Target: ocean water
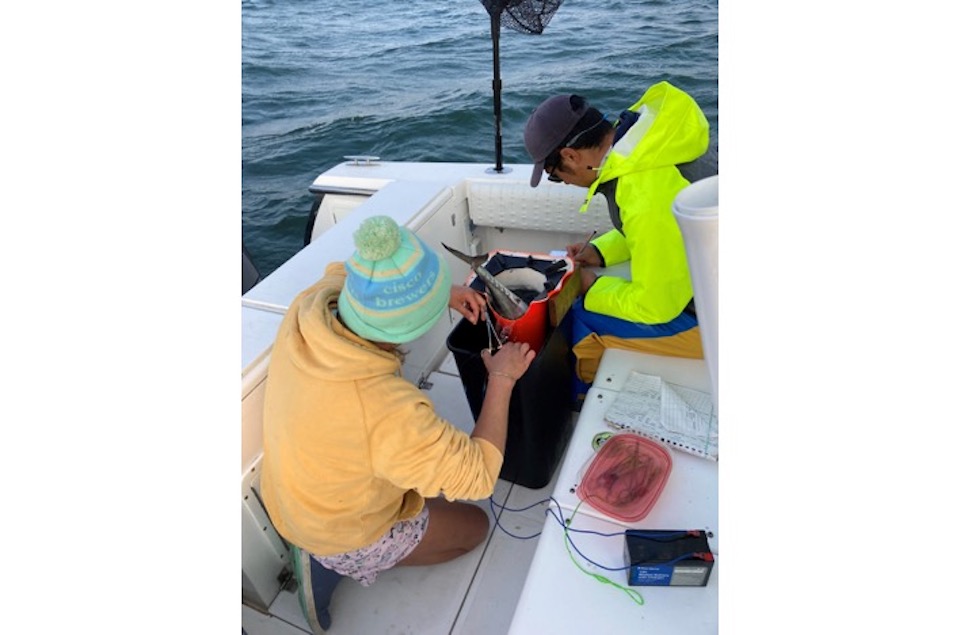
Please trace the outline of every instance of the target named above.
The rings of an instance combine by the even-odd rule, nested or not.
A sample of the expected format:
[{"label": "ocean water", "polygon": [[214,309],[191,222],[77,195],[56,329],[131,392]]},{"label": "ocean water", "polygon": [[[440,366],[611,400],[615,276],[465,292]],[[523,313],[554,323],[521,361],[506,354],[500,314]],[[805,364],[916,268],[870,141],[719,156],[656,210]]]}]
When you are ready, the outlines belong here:
[{"label": "ocean water", "polygon": [[[357,0],[242,0],[242,237],[262,275],[267,275],[303,247],[305,225],[313,199],[307,189],[317,175],[352,154],[372,154],[386,160],[496,162],[491,18],[479,0],[408,0],[386,3]],[[702,107],[711,125],[711,141],[718,146],[718,0],[565,0],[541,35],[522,34],[501,26],[500,47],[503,163],[529,163],[522,141],[523,126],[529,114],[542,99],[559,92],[578,92],[603,111],[616,112],[634,103],[649,85],[665,79],[690,93]]]}]

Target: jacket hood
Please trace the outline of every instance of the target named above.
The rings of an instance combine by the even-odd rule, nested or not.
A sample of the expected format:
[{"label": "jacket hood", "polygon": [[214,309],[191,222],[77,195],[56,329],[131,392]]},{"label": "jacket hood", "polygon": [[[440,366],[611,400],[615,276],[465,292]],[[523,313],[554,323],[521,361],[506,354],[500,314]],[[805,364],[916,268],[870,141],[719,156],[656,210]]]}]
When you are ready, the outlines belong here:
[{"label": "jacket hood", "polygon": [[690,162],[703,155],[709,145],[709,124],[700,108],[688,94],[666,82],[661,82],[649,88],[640,99],[629,110],[639,113],[639,118],[610,150],[605,159],[597,179],[590,187],[587,197],[588,202],[600,184],[616,179],[626,174]]},{"label": "jacket hood", "polygon": [[337,301],[346,279],[346,272],[343,263],[335,262],[328,265],[323,278],[296,298],[278,337],[277,345],[286,347],[293,363],[305,372],[328,381],[355,381],[400,371],[400,359],[394,354],[383,350],[348,330],[336,317]]}]

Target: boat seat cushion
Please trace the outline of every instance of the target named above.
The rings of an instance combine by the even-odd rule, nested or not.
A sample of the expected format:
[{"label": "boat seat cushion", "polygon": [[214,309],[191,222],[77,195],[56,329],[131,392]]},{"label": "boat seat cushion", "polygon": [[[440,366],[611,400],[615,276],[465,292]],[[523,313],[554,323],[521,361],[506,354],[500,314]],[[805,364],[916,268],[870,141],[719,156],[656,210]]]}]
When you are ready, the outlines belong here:
[{"label": "boat seat cushion", "polygon": [[584,190],[580,188],[542,185],[532,189],[527,182],[507,182],[471,181],[468,185],[468,200],[469,214],[473,223],[479,226],[547,231],[585,235],[595,228],[610,227],[610,220],[605,200],[602,196],[592,199],[587,211],[582,214],[578,211],[584,200]]}]

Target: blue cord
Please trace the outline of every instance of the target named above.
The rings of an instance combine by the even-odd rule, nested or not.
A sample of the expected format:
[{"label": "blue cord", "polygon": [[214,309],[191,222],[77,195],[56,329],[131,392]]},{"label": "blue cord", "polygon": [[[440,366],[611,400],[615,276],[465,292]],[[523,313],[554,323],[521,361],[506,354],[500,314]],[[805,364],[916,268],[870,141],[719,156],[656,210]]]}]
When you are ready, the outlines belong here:
[{"label": "blue cord", "polygon": [[[500,523],[494,506],[508,512],[522,512],[537,506],[552,501],[559,508],[561,508],[559,502],[551,496],[546,499],[541,500],[522,508],[509,508],[494,501],[492,497],[489,500],[492,513],[494,517],[496,526],[509,536],[518,539],[530,539],[538,537],[542,532],[529,536],[518,536],[505,529]],[[577,533],[597,535],[603,537],[608,537],[623,536],[624,532],[607,533],[590,530],[576,529],[567,527],[568,531]],[[565,526],[564,522],[558,518],[558,522],[563,526]],[[550,512],[549,507],[544,513]]]},{"label": "blue cord", "polygon": [[[513,538],[521,540],[530,540],[540,536],[542,531],[529,536],[520,536],[512,533],[503,527],[496,513],[495,506],[506,512],[522,512],[551,501],[555,504],[557,509],[562,509],[559,503],[554,497],[550,496],[525,507],[519,508],[509,508],[494,501],[493,496],[489,499],[496,526],[507,535]],[[596,535],[603,537],[617,537],[626,535],[626,531],[607,533],[591,530],[576,529],[568,526],[554,508],[548,507],[544,512],[549,514],[568,532]],[[578,555],[586,561],[599,568],[609,571],[623,571],[628,569],[633,565],[628,565],[620,567],[607,567],[589,558],[582,552],[568,535],[569,542]],[[671,531],[659,533],[645,533],[643,537],[654,540],[667,539],[687,534],[687,531]],[[665,567],[688,558],[698,552],[690,552],[671,561],[657,564]]]},{"label": "blue cord", "polygon": [[[521,512],[551,501],[560,509],[559,502],[552,496],[522,508],[509,508],[494,501],[492,496],[489,500],[496,526],[507,535],[516,539],[527,540],[539,537],[542,531],[529,536],[519,536],[512,533],[503,527],[496,513],[494,506],[508,512]],[[548,507],[544,513],[550,513],[567,532],[597,535],[603,537],[616,537],[625,535],[624,531],[606,533],[590,530],[575,529],[567,525],[554,509]],[[580,557],[597,567],[610,571],[620,571],[629,569],[629,566],[614,568],[604,566],[594,561],[582,553],[570,537],[568,537],[570,544]],[[682,532],[670,532],[674,533],[684,533]]]},{"label": "blue cord", "polygon": [[[567,539],[574,550],[581,558],[599,568],[609,571],[623,571],[629,569],[630,565],[615,568],[605,566],[594,561],[582,553],[568,534]],[[604,537],[623,536],[625,532],[619,532],[611,534],[603,534],[599,532],[591,532],[583,530],[577,530],[569,527],[564,522],[556,513],[554,509],[551,508],[547,511],[552,514],[566,531],[570,532],[587,533],[593,533]]]},{"label": "blue cord", "polygon": [[[552,496],[522,508],[509,508],[494,501],[491,496],[490,501],[491,509],[496,519],[496,514],[493,508],[495,506],[504,511],[513,512],[520,512],[525,511],[531,508],[545,503],[549,501],[553,501],[557,508],[561,508],[560,503]],[[605,533],[592,530],[588,530],[568,528],[569,531],[578,533],[598,535],[604,537],[623,536],[624,532]],[[535,535],[527,537],[519,537],[523,539],[537,537],[539,533]],[[676,533],[681,534],[686,532],[671,532],[671,535]],[[564,525],[563,521],[557,521]]]},{"label": "blue cord", "polygon": [[523,540],[527,540],[539,537],[541,535],[542,531],[530,536],[519,536],[514,534],[507,530],[502,526],[494,508],[495,505],[504,511],[516,512],[520,512],[542,504],[552,499],[552,498],[539,501],[523,508],[515,509],[508,508],[495,502],[491,496],[489,500],[491,509],[495,522],[496,527],[512,538]]},{"label": "blue cord", "polygon": [[[617,568],[606,567],[585,556],[574,543],[571,536],[571,532],[591,534],[607,537],[624,536],[626,531],[610,533],[605,533],[589,530],[572,529],[557,513],[554,508],[549,507],[545,510],[554,517],[563,529],[565,546],[573,564],[582,572],[601,583],[610,585],[622,591],[635,603],[642,606],[645,602],[641,594],[633,588],[623,586],[599,574],[587,570],[575,559],[570,551],[570,545],[581,558],[599,568],[609,571],[620,571],[630,568],[629,566]],[[562,509],[557,501],[551,496],[526,507],[518,509],[512,509],[496,503],[491,496],[490,503],[496,525],[509,536],[519,539],[529,539],[538,537],[542,532],[529,536],[517,536],[508,531],[502,526],[494,508],[495,505],[504,511],[524,511],[531,508],[551,501],[555,504],[557,509]],[[570,517],[570,523],[576,514],[576,509]],[[678,532],[669,532],[675,534]]]},{"label": "blue cord", "polygon": [[[571,516],[564,524],[563,528],[564,536],[564,544],[571,561],[580,571],[602,584],[610,585],[622,591],[636,604],[641,606],[645,604],[643,596],[636,590],[619,584],[600,574],[589,571],[582,566],[574,557],[569,547],[573,544],[569,531],[569,524],[571,524],[580,506],[579,502]],[[578,550],[576,551],[583,557],[585,556]],[[593,563],[597,566],[603,566]]]}]

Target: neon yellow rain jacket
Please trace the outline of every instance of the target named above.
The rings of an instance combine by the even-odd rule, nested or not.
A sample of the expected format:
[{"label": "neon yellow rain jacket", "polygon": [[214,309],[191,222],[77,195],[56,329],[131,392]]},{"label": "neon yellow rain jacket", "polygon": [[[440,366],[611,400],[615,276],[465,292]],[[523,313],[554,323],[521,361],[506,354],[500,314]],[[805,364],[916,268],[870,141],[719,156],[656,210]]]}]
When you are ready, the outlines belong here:
[{"label": "neon yellow rain jacket", "polygon": [[631,260],[631,281],[611,276],[600,276],[584,298],[584,306],[589,311],[635,322],[661,324],[676,318],[691,300],[693,292],[681,233],[672,213],[672,203],[677,193],[689,184],[675,166],[696,159],[707,150],[709,138],[709,125],[701,109],[689,95],[665,81],[651,87],[629,110],[640,113],[640,117],[611,149],[589,191],[581,211],[585,211],[599,184],[618,179],[615,195],[622,222],[622,234],[614,228],[593,241],[608,266]]}]

